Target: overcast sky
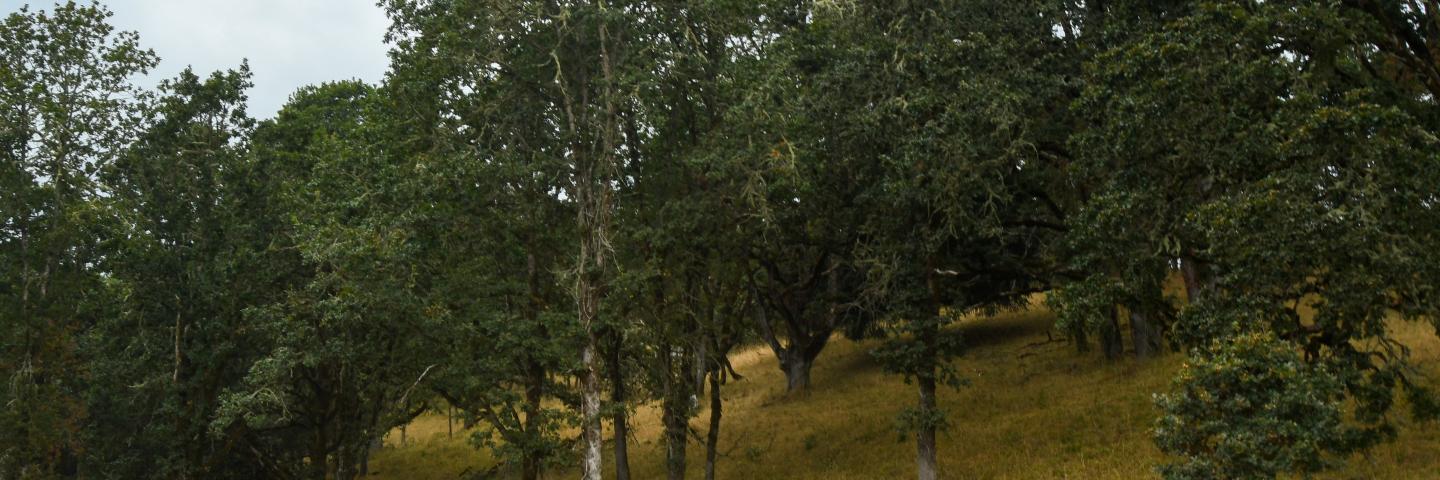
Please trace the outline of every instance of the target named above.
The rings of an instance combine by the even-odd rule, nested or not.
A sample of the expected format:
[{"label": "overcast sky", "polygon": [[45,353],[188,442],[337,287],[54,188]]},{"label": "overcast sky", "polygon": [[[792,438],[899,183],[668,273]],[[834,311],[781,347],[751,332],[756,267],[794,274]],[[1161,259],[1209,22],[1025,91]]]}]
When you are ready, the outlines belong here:
[{"label": "overcast sky", "polygon": [[[257,118],[272,118],[294,90],[304,85],[333,80],[358,79],[373,83],[382,79],[388,62],[383,37],[389,22],[374,0],[101,0],[114,14],[110,22],[119,29],[139,32],[142,45],[155,51],[162,62],[142,83],[149,88],[161,79],[174,77],[189,64],[203,77],[216,70],[238,67],[244,58],[249,60],[255,86],[249,93],[249,114]],[[55,0],[0,0],[0,15],[9,14],[28,2],[33,10],[50,10]]]}]

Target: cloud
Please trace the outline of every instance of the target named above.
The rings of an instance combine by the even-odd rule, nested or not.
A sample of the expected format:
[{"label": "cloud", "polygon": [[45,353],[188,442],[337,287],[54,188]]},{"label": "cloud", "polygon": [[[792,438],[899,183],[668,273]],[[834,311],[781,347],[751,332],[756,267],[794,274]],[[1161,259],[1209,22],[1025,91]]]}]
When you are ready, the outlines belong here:
[{"label": "cloud", "polygon": [[[119,29],[139,32],[142,45],[155,51],[161,58],[161,64],[140,83],[151,87],[163,79],[174,77],[189,64],[202,77],[213,71],[236,68],[248,58],[255,86],[249,93],[249,114],[258,118],[272,117],[298,87],[327,81],[357,79],[373,83],[382,80],[388,64],[383,36],[389,23],[382,9],[371,0],[113,0],[102,1],[114,14],[110,23]],[[0,14],[14,12],[22,2],[0,0]],[[33,9],[51,10],[51,1],[29,1]]]}]

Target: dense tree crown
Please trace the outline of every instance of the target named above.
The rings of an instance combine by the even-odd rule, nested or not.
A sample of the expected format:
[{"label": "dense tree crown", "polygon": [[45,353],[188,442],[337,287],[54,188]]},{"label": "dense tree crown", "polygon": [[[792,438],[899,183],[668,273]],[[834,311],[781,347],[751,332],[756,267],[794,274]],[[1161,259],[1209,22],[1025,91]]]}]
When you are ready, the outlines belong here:
[{"label": "dense tree crown", "polygon": [[1407,321],[1440,325],[1440,8],[1414,1],[730,0],[385,0],[391,65],[384,82],[339,81],[301,87],[274,117],[257,121],[244,107],[252,71],[184,72],[150,90],[130,83],[159,62],[137,33],[116,31],[98,3],[24,7],[0,21],[0,437],[0,478],[359,478],[387,434],[435,411],[459,418],[495,469],[528,480],[558,469],[630,479],[633,414],[641,405],[658,409],[667,476],[685,479],[690,442],[703,445],[705,478],[724,478],[722,429],[733,351],[750,346],[773,355],[790,399],[808,402],[812,368],[836,336],[872,340],[874,361],[915,389],[896,422],[921,480],[943,478],[940,442],[968,442],[963,432],[946,437],[945,387],[964,388],[965,323],[1008,309],[1048,308],[1076,355],[1124,357],[1186,356],[1170,390],[1156,393],[1155,443],[1169,459],[1154,472],[1171,479],[1262,478],[1319,473],[1396,436],[1407,419],[1436,420],[1440,401],[1393,330]]}]

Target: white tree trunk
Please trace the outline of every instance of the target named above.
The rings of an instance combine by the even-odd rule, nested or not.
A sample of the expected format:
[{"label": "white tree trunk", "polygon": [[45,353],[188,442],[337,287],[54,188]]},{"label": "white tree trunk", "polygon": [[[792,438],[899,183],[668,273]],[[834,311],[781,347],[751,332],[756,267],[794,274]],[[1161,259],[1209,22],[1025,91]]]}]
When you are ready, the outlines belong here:
[{"label": "white tree trunk", "polygon": [[595,354],[596,350],[594,336],[592,333],[582,351],[583,376],[582,381],[582,393],[583,439],[584,446],[582,480],[600,480],[602,465],[602,435],[601,428],[599,383],[596,371]]}]

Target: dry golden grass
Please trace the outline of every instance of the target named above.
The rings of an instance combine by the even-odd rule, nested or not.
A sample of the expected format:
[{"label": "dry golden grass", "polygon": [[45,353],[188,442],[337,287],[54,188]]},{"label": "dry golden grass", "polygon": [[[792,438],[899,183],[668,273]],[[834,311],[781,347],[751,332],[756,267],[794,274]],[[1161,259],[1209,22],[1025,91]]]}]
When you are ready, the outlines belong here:
[{"label": "dry golden grass", "polygon": [[[1178,354],[1143,363],[1130,360],[1107,362],[1094,355],[1079,356],[1064,342],[1045,343],[1053,317],[1043,309],[965,320],[961,326],[969,351],[954,364],[972,383],[963,389],[942,391],[941,400],[952,426],[940,439],[940,460],[946,479],[1112,479],[1155,478],[1153,467],[1164,458],[1152,444],[1150,430],[1156,411],[1151,400],[1153,393],[1166,390],[1183,357]],[[762,347],[735,353],[733,364],[746,378],[724,388],[725,408],[718,477],[724,479],[885,479],[914,477],[913,442],[899,440],[893,426],[896,413],[914,402],[915,388],[882,371],[868,353],[875,343],[837,340],[822,354],[813,373],[813,388],[803,396],[785,397],[782,378],[772,355]],[[467,468],[478,469],[492,464],[487,455],[466,445],[461,434],[446,439],[444,417],[426,417],[410,428],[411,445],[379,451],[371,466],[380,479],[454,479]],[[1440,478],[1440,436],[1431,425],[1406,425],[1399,439],[1349,463],[1346,469],[1324,478]],[[654,406],[642,406],[635,414],[636,433],[630,461],[636,479],[663,478],[663,451],[658,414]],[[1412,347],[1425,372],[1440,372],[1440,341],[1429,326],[1396,323],[1396,334]],[[703,465],[703,445],[690,443],[689,476],[699,478]],[[709,413],[702,411],[692,424],[703,433]],[[573,478],[576,471],[550,471],[546,478]]]},{"label": "dry golden grass", "polygon": [[385,438],[385,448],[374,453],[370,465],[371,473],[378,478],[409,479],[460,479],[465,472],[486,470],[496,463],[488,452],[472,448],[465,440],[469,433],[464,431],[458,419],[454,424],[454,432],[452,437],[445,415],[428,414],[420,417],[407,426],[404,445],[400,441],[400,433],[398,429],[391,432]]}]

